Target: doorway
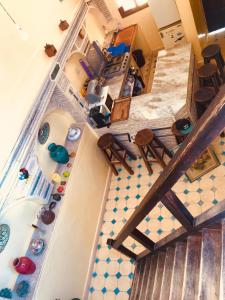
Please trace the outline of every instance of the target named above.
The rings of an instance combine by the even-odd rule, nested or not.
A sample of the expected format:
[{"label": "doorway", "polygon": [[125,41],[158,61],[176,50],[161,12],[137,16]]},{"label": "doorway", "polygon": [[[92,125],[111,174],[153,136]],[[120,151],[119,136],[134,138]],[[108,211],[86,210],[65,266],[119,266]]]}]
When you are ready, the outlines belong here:
[{"label": "doorway", "polygon": [[202,0],[202,4],[204,9],[206,21],[208,29],[208,32],[211,32],[225,27],[225,0]]}]

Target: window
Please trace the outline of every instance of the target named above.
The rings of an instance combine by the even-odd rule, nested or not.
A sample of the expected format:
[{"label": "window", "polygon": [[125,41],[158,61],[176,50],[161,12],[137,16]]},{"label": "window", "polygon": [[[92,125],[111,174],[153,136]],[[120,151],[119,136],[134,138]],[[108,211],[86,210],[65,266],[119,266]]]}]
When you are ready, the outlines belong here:
[{"label": "window", "polygon": [[128,16],[147,7],[148,7],[148,1],[144,0],[116,0],[117,4],[119,8],[119,11],[121,15],[123,18]]}]

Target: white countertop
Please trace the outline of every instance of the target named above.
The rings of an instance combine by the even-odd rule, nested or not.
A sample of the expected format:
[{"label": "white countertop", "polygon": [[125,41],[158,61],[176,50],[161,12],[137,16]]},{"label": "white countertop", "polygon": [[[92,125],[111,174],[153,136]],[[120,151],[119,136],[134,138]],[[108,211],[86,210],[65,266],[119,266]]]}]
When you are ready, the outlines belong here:
[{"label": "white countertop", "polygon": [[189,74],[189,70],[191,55],[191,44],[186,45],[167,50],[161,50],[158,54],[154,78],[151,93],[138,96],[132,98],[130,110],[129,121],[133,120],[137,121],[149,120],[163,118],[174,117],[179,110],[186,104]]}]

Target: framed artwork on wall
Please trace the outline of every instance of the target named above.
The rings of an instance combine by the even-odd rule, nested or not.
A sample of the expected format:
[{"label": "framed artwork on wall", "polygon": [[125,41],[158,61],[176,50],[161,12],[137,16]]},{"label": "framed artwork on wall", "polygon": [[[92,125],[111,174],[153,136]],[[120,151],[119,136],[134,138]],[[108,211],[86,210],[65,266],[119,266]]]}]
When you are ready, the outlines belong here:
[{"label": "framed artwork on wall", "polygon": [[200,156],[192,165],[188,170],[187,169],[186,175],[191,183],[192,182],[196,180],[202,176],[209,172],[220,165],[220,161],[218,159],[212,147],[211,146],[205,150]]}]

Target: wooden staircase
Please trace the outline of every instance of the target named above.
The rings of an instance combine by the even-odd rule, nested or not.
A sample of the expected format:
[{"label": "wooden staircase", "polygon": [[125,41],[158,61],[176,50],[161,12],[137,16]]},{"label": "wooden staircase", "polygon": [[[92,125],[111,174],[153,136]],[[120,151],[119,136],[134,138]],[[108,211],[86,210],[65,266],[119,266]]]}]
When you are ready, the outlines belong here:
[{"label": "wooden staircase", "polygon": [[161,251],[159,250],[137,261],[135,271],[130,298],[130,300],[225,300],[225,218],[221,223],[203,228],[198,234],[188,236],[185,240],[177,242]]},{"label": "wooden staircase", "polygon": [[[111,247],[136,261],[136,267],[131,296],[131,300],[207,300],[225,300],[225,199],[196,217],[192,216],[188,210],[172,189],[174,185],[179,179],[191,166],[194,162],[225,128],[225,83],[217,95],[181,146],[170,161],[159,177],[144,197],[140,204],[114,239],[108,239],[107,244]],[[168,211],[183,225],[156,243],[138,229],[139,225],[159,202],[162,202]],[[130,236],[143,246],[144,250],[138,254],[126,247],[123,242]]]}]

